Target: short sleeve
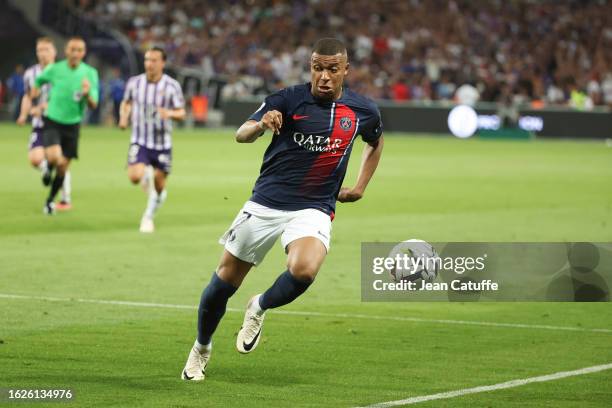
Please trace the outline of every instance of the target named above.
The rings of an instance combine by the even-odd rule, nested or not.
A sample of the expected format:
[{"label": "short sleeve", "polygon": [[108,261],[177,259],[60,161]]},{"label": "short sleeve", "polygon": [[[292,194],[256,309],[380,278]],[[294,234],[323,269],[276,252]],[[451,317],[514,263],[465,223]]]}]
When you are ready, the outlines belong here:
[{"label": "short sleeve", "polygon": [[266,97],[264,101],[256,111],[250,116],[248,120],[260,121],[265,113],[271,111],[276,110],[280,112],[285,116],[287,108],[287,101],[284,90],[282,90]]},{"label": "short sleeve", "polygon": [[34,73],[33,69],[29,69],[25,72],[24,77],[25,94],[30,94],[34,84]]},{"label": "short sleeve", "polygon": [[50,64],[35,78],[34,82],[34,86],[38,88],[47,83],[51,82],[54,68],[56,64]]},{"label": "short sleeve", "polygon": [[370,110],[370,111],[362,127],[361,135],[363,141],[369,143],[373,143],[377,141],[381,136],[383,131],[383,127],[381,115],[379,110],[373,103]]},{"label": "short sleeve", "polygon": [[170,105],[172,109],[180,109],[184,108],[185,104],[184,98],[182,90],[180,86],[177,82],[174,82],[172,88],[172,93],[170,101]]},{"label": "short sleeve", "polygon": [[125,91],[123,95],[123,101],[127,102],[131,102],[135,99],[136,81],[135,77],[133,77],[129,79],[125,89]]}]

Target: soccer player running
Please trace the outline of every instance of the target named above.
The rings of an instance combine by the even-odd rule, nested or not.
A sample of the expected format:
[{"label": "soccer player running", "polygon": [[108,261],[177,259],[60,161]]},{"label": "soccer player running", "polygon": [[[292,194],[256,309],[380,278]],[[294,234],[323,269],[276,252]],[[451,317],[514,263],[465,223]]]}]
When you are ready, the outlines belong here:
[{"label": "soccer player running", "polygon": [[[203,380],[212,349],[211,338],[225,311],[228,300],[235,292],[251,268],[260,263],[279,236],[287,256],[287,268],[266,291],[251,298],[247,305],[243,324],[237,336],[236,347],[240,353],[249,353],[256,348],[260,340],[265,311],[288,304],[304,293],[314,280],[330,247],[331,222],[334,216],[336,201],[351,202],[361,199],[379,161],[383,149],[382,126],[379,110],[372,101],[342,86],[349,67],[346,48],[341,41],[326,37],[315,44],[311,57],[311,83],[286,88],[267,97],[262,105],[237,131],[236,140],[241,143],[253,143],[269,129],[274,133],[264,156],[263,163],[251,197],[240,211],[229,229],[219,241],[226,246],[216,271],[201,296],[198,313],[198,334],[182,373],[184,380]],[[352,147],[357,134],[366,142],[356,183],[353,188],[341,187]]]},{"label": "soccer player running", "polygon": [[130,115],[132,127],[131,142],[128,153],[128,177],[134,184],[138,184],[146,175],[148,166],[152,166],[155,170],[153,181],[153,188],[149,188],[149,194],[148,203],[140,223],[140,231],[144,233],[154,233],[154,226],[153,219],[156,212],[165,200],[167,196],[166,181],[171,169],[172,159],[172,143],[171,139],[172,125],[172,120],[183,120],[185,116],[184,99],[182,91],[178,82],[163,72],[165,66],[166,54],[162,48],[154,47],[146,51],[144,59],[145,73],[132,77],[128,81],[123,101],[120,108],[120,118],[119,125],[123,130],[129,125]]},{"label": "soccer player running", "polygon": [[44,115],[43,144],[50,174],[55,170],[55,176],[51,183],[50,191],[43,209],[44,213],[50,215],[54,214],[55,208],[54,200],[63,183],[72,159],[78,158],[78,146],[80,130],[80,125],[86,105],[94,109],[98,102],[98,73],[96,69],[82,61],[86,53],[86,46],[84,40],[79,37],[71,37],[68,41],[65,48],[66,59],[49,65],[36,77],[30,97],[35,98],[40,96],[42,87],[46,84],[50,85],[49,99],[46,111]]},{"label": "soccer player running", "polygon": [[[48,84],[41,87],[41,92],[38,98],[33,100],[30,96],[34,83],[35,78],[43,71],[46,66],[55,62],[56,54],[56,49],[52,40],[48,37],[39,37],[36,43],[36,52],[38,63],[30,67],[24,73],[25,93],[21,103],[20,115],[17,120],[17,124],[21,126],[27,122],[28,116],[31,116],[32,130],[29,143],[28,159],[33,167],[41,171],[43,185],[48,186],[51,181],[51,177],[45,157],[42,135],[44,122],[42,117],[47,105],[50,88]],[[56,208],[59,210],[65,210],[70,209],[70,172],[67,171],[61,191],[61,199]]]}]

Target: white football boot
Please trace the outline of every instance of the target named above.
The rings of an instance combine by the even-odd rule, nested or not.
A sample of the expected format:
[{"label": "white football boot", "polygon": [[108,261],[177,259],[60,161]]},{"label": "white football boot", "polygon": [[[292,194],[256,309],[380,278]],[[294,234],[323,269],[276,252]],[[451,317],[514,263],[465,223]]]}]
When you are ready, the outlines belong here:
[{"label": "white football boot", "polygon": [[184,380],[197,381],[201,381],[205,379],[205,371],[210,358],[212,349],[211,345],[204,348],[201,353],[194,345],[190,352],[185,366],[180,377]]},{"label": "white football boot", "polygon": [[244,354],[249,353],[255,349],[260,341],[263,323],[265,315],[265,311],[263,311],[253,302],[258,302],[260,295],[256,295],[248,302],[242,326],[237,336],[236,345],[238,351]]},{"label": "white football boot", "polygon": [[153,219],[149,217],[145,216],[143,216],[141,220],[140,228],[140,232],[143,233],[153,233],[154,231],[154,226]]}]

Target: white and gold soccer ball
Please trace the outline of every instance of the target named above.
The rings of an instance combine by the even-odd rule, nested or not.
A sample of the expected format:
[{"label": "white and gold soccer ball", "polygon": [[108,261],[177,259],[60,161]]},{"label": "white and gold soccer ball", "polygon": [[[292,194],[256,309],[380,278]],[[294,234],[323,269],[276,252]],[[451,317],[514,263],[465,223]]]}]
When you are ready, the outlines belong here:
[{"label": "white and gold soccer ball", "polygon": [[433,246],[427,242],[419,239],[411,239],[399,243],[389,253],[388,257],[395,259],[394,267],[390,269],[390,273],[391,279],[395,282],[424,280],[431,283],[436,277],[440,268],[441,259]]}]

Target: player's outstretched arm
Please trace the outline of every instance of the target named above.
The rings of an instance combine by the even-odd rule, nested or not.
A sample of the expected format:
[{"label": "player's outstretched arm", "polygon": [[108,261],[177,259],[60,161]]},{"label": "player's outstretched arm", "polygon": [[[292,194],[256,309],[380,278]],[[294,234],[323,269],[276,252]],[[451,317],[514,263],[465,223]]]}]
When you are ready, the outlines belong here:
[{"label": "player's outstretched arm", "polygon": [[265,113],[260,121],[250,120],[246,121],[236,132],[236,141],[239,143],[252,143],[259,137],[264,134],[267,129],[271,129],[275,133],[279,133],[283,121],[282,113],[276,110],[272,110]]},{"label": "player's outstretched arm", "polygon": [[371,144],[367,143],[363,150],[361,163],[356,183],[354,187],[350,188],[346,187],[342,187],[338,196],[338,201],[343,202],[353,202],[362,198],[364,194],[365,190],[377,167],[382,153],[384,142],[382,134],[377,141]]}]

